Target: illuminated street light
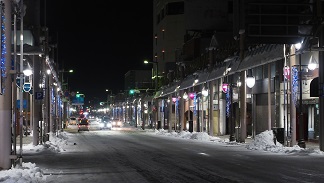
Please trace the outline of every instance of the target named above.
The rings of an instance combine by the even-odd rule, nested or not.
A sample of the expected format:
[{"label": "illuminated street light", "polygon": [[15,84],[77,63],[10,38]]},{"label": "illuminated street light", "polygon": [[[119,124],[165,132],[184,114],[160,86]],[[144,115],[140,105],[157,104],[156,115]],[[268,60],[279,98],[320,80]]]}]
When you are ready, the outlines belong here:
[{"label": "illuminated street light", "polygon": [[64,73],[72,73],[75,71],[73,69],[67,70],[63,70],[65,69],[59,71],[60,74],[61,72],[61,81],[60,81],[62,86],[61,85],[62,89],[63,90],[68,89],[63,87],[63,86],[67,84],[68,83],[64,83]]},{"label": "illuminated street light", "polygon": [[155,79],[155,91],[159,90],[158,89],[158,77],[159,79],[158,72],[158,62],[156,61],[152,62],[145,60],[144,59],[144,64],[148,64],[151,63],[156,65],[156,71],[153,77],[151,77]]},{"label": "illuminated street light", "polygon": [[311,55],[308,66],[308,69],[313,70],[315,70],[316,69],[318,64],[315,58],[313,58],[313,55]]},{"label": "illuminated street light", "polygon": [[108,95],[108,93],[107,94],[107,113],[108,115],[109,105],[109,98],[113,97],[112,96],[112,90],[106,89],[106,93],[107,92],[110,92],[110,95]]},{"label": "illuminated street light", "polygon": [[32,69],[29,63],[27,61],[27,67],[23,70],[23,74],[26,76],[31,76],[33,73]]},{"label": "illuminated street light", "polygon": [[255,84],[255,78],[252,74],[252,70],[250,69],[248,72],[248,74],[246,78],[246,85],[250,88],[252,88]]},{"label": "illuminated street light", "polygon": [[202,95],[206,97],[207,95],[208,97],[208,88],[207,90],[204,86],[202,90]]}]

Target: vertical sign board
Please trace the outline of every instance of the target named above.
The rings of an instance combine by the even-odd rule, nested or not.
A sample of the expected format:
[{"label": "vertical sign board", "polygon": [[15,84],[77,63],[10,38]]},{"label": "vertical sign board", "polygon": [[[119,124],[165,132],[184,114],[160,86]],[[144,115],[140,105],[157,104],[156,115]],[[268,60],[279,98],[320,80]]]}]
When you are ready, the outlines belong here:
[{"label": "vertical sign board", "polygon": [[[1,61],[0,78],[0,94],[2,95],[4,90],[3,81],[3,75],[5,74],[3,70],[4,67],[5,69],[5,57],[4,59],[5,55],[4,54],[2,54],[6,52],[5,47],[6,49],[5,45],[6,41],[5,42],[4,37],[0,36],[1,38],[0,45],[1,43],[0,47],[1,51]],[[1,26],[0,31],[0,35],[4,34],[4,32],[3,32],[5,27],[4,24],[5,26],[4,22],[4,18],[0,18],[0,24]],[[4,8],[1,2],[1,7],[0,5],[1,10],[0,13],[1,11],[0,17],[4,17]]]},{"label": "vertical sign board", "polygon": [[[27,100],[23,100],[23,109],[27,109]],[[20,102],[19,98],[16,102],[16,105],[19,110],[20,108]]]},{"label": "vertical sign board", "polygon": [[0,93],[2,96],[3,92],[2,78],[3,79],[2,77],[3,73],[2,74],[2,69],[0,69]]}]

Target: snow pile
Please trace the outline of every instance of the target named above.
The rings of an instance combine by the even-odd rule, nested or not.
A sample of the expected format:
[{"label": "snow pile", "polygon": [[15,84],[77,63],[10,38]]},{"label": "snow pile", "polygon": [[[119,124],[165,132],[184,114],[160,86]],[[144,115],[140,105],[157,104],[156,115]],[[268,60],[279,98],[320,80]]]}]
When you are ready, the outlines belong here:
[{"label": "snow pile", "polygon": [[46,176],[43,175],[43,173],[39,167],[36,167],[36,164],[28,162],[26,163],[22,162],[22,166],[18,165],[15,166],[17,167],[13,167],[9,170],[4,170],[0,171],[0,182],[7,183],[17,183],[36,182],[42,182],[46,181]]},{"label": "snow pile", "polygon": [[273,138],[274,139],[273,131],[271,130],[267,130],[263,132],[255,136],[255,137],[252,141],[252,142],[247,145],[247,149],[256,150],[272,151],[272,152],[278,148],[279,147],[283,147],[283,145],[278,142],[277,141],[275,145]]}]

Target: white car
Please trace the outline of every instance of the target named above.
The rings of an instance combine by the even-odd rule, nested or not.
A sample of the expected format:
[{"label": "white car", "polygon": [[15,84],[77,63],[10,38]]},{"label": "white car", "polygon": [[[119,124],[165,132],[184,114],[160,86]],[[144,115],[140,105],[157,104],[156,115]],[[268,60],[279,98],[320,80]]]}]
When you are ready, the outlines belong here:
[{"label": "white car", "polygon": [[103,121],[99,123],[99,128],[100,130],[107,129],[111,130],[112,128],[112,123],[109,121]]},{"label": "white car", "polygon": [[111,130],[112,128],[112,124],[108,117],[104,117],[100,120],[99,124],[99,128],[100,130],[104,129],[108,129]]},{"label": "white car", "polygon": [[120,121],[113,121],[112,123],[112,127],[121,127],[122,126],[122,122]]},{"label": "white car", "polygon": [[70,117],[69,121],[69,125],[77,125],[77,121],[76,117]]}]

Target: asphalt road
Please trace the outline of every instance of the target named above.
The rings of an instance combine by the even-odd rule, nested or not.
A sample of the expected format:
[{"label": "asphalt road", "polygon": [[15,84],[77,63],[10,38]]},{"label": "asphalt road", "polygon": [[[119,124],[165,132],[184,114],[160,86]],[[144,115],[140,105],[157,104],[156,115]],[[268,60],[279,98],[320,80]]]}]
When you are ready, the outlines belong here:
[{"label": "asphalt road", "polygon": [[269,152],[252,151],[247,149],[241,145],[230,145],[201,142],[198,141],[150,134],[143,131],[130,128],[117,128],[110,130],[97,130],[94,122],[90,132],[77,132],[76,128],[69,128],[70,135],[64,151],[59,153],[45,153],[24,155],[24,161],[36,163],[43,170],[46,175],[50,175],[46,182],[53,182],[57,183],[64,182],[88,182],[105,183],[114,182],[143,183],[147,182],[162,183],[182,183],[195,182],[199,183],[210,182],[220,182],[225,183],[240,182],[270,183],[291,182],[295,183],[302,182],[323,182],[324,178],[324,156],[319,156],[278,154]]}]

